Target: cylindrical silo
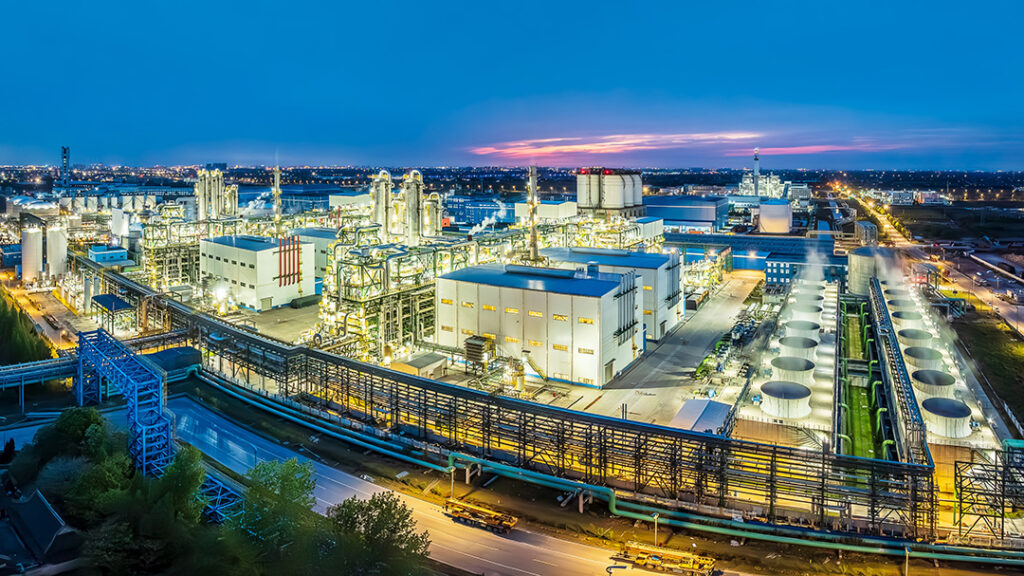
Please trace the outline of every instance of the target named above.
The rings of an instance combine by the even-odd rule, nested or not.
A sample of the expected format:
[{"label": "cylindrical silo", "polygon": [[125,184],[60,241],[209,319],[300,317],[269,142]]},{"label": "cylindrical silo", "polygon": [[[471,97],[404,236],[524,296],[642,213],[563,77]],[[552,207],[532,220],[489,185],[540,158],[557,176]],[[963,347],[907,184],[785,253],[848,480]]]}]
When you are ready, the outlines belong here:
[{"label": "cylindrical silo", "polygon": [[785,332],[787,336],[796,337],[802,337],[814,339],[819,339],[820,325],[816,322],[801,320],[791,320],[785,324]]},{"label": "cylindrical silo", "polygon": [[811,411],[809,403],[812,391],[806,386],[797,382],[776,380],[767,382],[761,386],[761,409],[766,413],[772,416],[782,418],[803,418],[809,415]]},{"label": "cylindrical silo", "polygon": [[640,174],[635,174],[631,176],[633,183],[633,204],[640,207],[643,203],[643,186],[642,179]]},{"label": "cylindrical silo", "polygon": [[962,401],[949,398],[929,398],[922,402],[922,413],[928,431],[939,436],[950,438],[964,438],[971,434],[970,422],[971,414],[970,408]]},{"label": "cylindrical silo", "polygon": [[595,208],[592,197],[591,182],[589,172],[581,171],[577,176],[577,204],[579,208]]},{"label": "cylindrical silo", "polygon": [[633,187],[633,181],[631,175],[621,175],[623,186],[623,205],[628,208],[634,206],[633,200],[634,196]]},{"label": "cylindrical silo", "polygon": [[894,323],[898,329],[918,328],[923,325],[924,318],[921,313],[911,310],[900,310],[902,311],[893,312],[891,316]]},{"label": "cylindrical silo", "polygon": [[919,393],[919,398],[944,397],[949,398],[953,396],[955,382],[955,378],[942,370],[914,370],[911,375],[912,384]]},{"label": "cylindrical silo", "polygon": [[943,368],[943,358],[941,352],[933,348],[914,346],[905,349],[902,353],[907,364],[915,369],[930,370],[937,370]]},{"label": "cylindrical silo", "polygon": [[37,227],[27,227],[22,230],[21,240],[22,246],[22,281],[27,284],[38,281],[42,275],[43,255],[43,246],[42,231]]},{"label": "cylindrical silo", "polygon": [[912,328],[899,330],[897,334],[900,344],[906,347],[912,347],[921,346],[928,347],[933,337],[931,333],[924,330]]},{"label": "cylindrical silo", "polygon": [[602,174],[601,201],[601,207],[607,209],[620,209],[624,207],[625,177],[617,174]]},{"label": "cylindrical silo", "polygon": [[780,356],[790,356],[812,360],[814,359],[818,342],[811,338],[795,336],[788,336],[780,339]]},{"label": "cylindrical silo", "polygon": [[815,367],[815,363],[805,358],[794,357],[790,356],[781,356],[772,360],[773,373],[776,379],[790,381],[805,384],[810,384],[813,380],[813,371]]},{"label": "cylindrical silo", "polygon": [[47,269],[51,278],[62,276],[66,272],[67,254],[67,233],[64,228],[57,226],[51,226],[47,228],[46,243],[47,258],[46,259]]}]

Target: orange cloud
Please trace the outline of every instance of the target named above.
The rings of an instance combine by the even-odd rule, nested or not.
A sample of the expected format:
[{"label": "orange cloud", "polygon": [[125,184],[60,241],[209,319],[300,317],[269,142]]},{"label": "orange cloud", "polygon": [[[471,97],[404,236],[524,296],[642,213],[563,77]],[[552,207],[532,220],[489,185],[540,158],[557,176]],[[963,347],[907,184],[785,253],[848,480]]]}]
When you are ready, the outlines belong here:
[{"label": "orange cloud", "polygon": [[526,159],[588,154],[615,154],[639,151],[672,149],[704,144],[729,143],[744,141],[752,141],[762,135],[756,133],[736,132],[713,133],[641,134],[620,134],[592,137],[561,137],[507,142],[469,149],[473,154],[511,159]]}]

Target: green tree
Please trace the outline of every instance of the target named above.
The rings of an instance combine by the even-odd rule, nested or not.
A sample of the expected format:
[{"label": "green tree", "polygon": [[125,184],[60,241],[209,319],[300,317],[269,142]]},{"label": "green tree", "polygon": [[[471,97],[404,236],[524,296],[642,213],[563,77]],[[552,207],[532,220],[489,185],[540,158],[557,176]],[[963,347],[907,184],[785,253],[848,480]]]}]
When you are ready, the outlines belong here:
[{"label": "green tree", "polygon": [[266,551],[273,556],[284,547],[292,543],[301,528],[315,522],[311,509],[315,500],[313,494],[315,483],[312,464],[308,462],[299,463],[295,458],[284,461],[263,461],[256,464],[248,473],[249,486],[246,495],[246,503],[243,513],[238,516],[236,522],[239,529],[266,545]]},{"label": "green tree", "polygon": [[355,539],[362,554],[368,563],[365,568],[376,568],[387,574],[405,574],[416,571],[427,559],[430,542],[428,532],[417,532],[411,509],[394,492],[387,491],[377,493],[367,500],[350,498],[328,510],[327,518],[340,535]]}]

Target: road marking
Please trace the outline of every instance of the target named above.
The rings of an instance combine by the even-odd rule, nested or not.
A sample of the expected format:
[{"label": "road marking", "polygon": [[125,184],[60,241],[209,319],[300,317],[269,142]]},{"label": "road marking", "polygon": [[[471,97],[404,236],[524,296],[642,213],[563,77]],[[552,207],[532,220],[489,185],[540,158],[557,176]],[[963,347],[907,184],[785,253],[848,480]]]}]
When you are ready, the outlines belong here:
[{"label": "road marking", "polygon": [[534,558],[533,561],[550,566],[555,567],[557,567],[557,565],[549,562]]},{"label": "road marking", "polygon": [[435,543],[432,545],[437,548],[441,548],[467,556],[474,558],[481,561],[515,571],[515,572],[519,572],[533,576],[542,576],[542,575],[516,567],[504,564],[485,558],[481,557],[459,550]]}]

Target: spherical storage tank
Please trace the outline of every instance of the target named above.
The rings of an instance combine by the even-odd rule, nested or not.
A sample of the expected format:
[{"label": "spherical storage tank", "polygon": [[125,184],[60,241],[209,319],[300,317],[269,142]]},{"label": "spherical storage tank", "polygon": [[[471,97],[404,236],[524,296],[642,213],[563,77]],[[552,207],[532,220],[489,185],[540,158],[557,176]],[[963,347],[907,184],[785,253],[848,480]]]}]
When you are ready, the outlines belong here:
[{"label": "spherical storage tank", "polygon": [[820,331],[820,326],[817,322],[802,320],[791,320],[785,324],[785,332],[787,336],[796,337],[803,337],[813,339],[818,339]]},{"label": "spherical storage tank", "polygon": [[772,416],[782,418],[803,418],[809,415],[811,411],[809,404],[809,400],[811,396],[811,390],[806,386],[796,382],[775,380],[767,382],[761,386],[761,410]]},{"label": "spherical storage tank", "polygon": [[24,283],[31,283],[39,280],[42,272],[43,256],[42,231],[37,227],[29,227],[23,229],[21,238],[22,246],[22,279]]},{"label": "spherical storage tank", "polygon": [[942,368],[943,364],[942,354],[934,348],[913,346],[906,348],[903,352],[906,363],[916,369],[933,370]]},{"label": "spherical storage tank", "polygon": [[912,386],[920,393],[922,398],[941,397],[949,398],[953,396],[955,382],[955,378],[951,375],[945,372],[937,370],[916,370],[911,374]]},{"label": "spherical storage tank", "polygon": [[[624,195],[626,192],[626,176],[615,174],[602,174],[601,178],[602,182],[602,190],[601,207],[608,209],[622,209],[625,205]],[[628,191],[632,196],[632,190]]]},{"label": "spherical storage tank", "polygon": [[788,234],[792,227],[792,208],[788,201],[780,200],[774,200],[770,201],[765,201],[760,203],[759,220],[759,231],[762,233],[777,234]]},{"label": "spherical storage tank", "polygon": [[788,356],[780,356],[771,361],[773,372],[777,379],[805,384],[812,382],[813,378],[814,362],[803,358]]},{"label": "spherical storage tank", "polygon": [[795,336],[788,336],[780,339],[780,356],[790,356],[800,358],[813,359],[815,355],[818,342],[811,338]]},{"label": "spherical storage tank", "polygon": [[949,398],[929,398],[922,402],[922,413],[927,429],[934,434],[949,438],[963,438],[969,436],[971,432],[970,423],[971,411],[969,407],[961,401]]},{"label": "spherical storage tank", "polygon": [[879,262],[884,262],[892,258],[892,253],[882,248],[868,247],[859,247],[848,254],[848,284],[850,292],[857,295],[865,296],[869,295],[871,279],[879,274]]},{"label": "spherical storage tank", "polygon": [[924,330],[913,328],[901,329],[897,334],[899,342],[903,345],[909,347],[923,346],[927,347],[930,343],[933,337],[931,333]]},{"label": "spherical storage tank", "polygon": [[61,276],[66,273],[67,253],[67,233],[64,228],[57,226],[47,227],[46,239],[47,267],[50,278]]}]

